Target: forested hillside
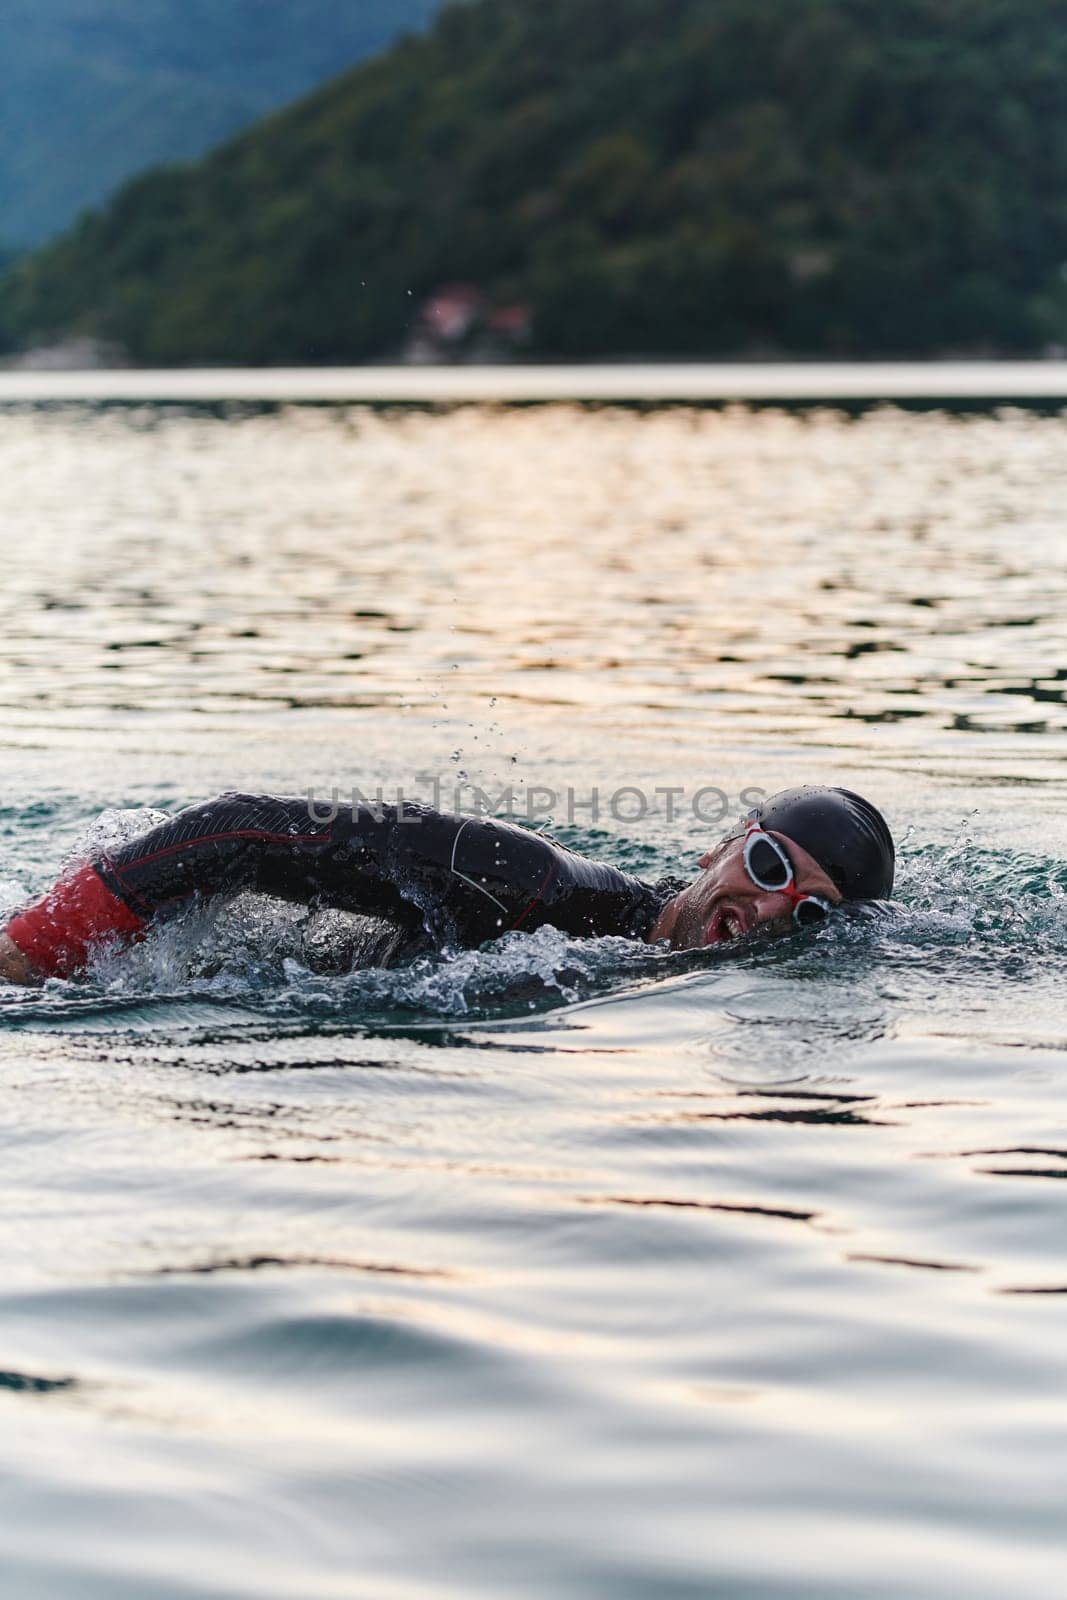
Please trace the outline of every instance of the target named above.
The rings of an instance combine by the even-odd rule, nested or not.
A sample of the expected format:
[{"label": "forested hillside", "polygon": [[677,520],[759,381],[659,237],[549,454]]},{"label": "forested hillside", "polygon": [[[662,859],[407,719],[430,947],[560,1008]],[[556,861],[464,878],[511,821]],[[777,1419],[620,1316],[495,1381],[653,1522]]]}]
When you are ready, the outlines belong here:
[{"label": "forested hillside", "polygon": [[86,205],[99,203],[126,177],[154,163],[198,157],[224,137],[393,40],[402,29],[424,24],[436,8],[436,0],[4,0],[0,95],[0,248],[38,243],[71,222]]},{"label": "forested hillside", "polygon": [[0,321],[10,346],[78,331],[119,341],[139,362],[339,362],[392,354],[409,338],[416,307],[446,284],[474,285],[495,305],[522,303],[533,309],[533,352],[562,356],[775,353],[856,355],[1035,350],[1067,336],[1067,0],[476,0],[447,9],[426,36],[403,42],[184,170],[152,172],[129,185],[109,208],[10,273],[0,289]]}]

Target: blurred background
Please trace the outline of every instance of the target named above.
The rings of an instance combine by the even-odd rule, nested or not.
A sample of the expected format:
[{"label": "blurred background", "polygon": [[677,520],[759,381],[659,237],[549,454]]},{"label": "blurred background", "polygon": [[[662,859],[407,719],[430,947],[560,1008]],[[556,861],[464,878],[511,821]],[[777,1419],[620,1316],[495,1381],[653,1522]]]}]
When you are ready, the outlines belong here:
[{"label": "blurred background", "polygon": [[1029,354],[1056,353],[1067,341],[1067,5],[1057,0],[621,0],[322,0],[7,0],[0,170],[0,245],[9,267],[0,285],[0,342],[8,360],[41,349],[65,350],[68,364],[337,363],[392,360]]}]

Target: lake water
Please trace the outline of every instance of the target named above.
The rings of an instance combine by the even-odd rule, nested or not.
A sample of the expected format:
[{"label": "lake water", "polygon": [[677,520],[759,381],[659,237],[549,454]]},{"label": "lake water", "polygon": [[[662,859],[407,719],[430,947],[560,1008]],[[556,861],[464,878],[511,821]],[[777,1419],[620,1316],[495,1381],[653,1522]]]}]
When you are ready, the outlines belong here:
[{"label": "lake water", "polygon": [[0,416],[2,791],[0,798],[0,911],[12,909],[91,843],[222,789],[507,790],[566,841],[639,872],[689,871],[716,828],[693,811],[804,780],[842,781],[883,806],[902,845],[896,915],[772,946],[685,958],[543,933],[407,970],[318,977],[307,967],[301,914],[252,899],[190,913],[123,958],[102,957],[85,982],[0,995],[0,1560],[4,1595],[61,1600],[410,1599],[647,1600],[1053,1596],[1063,1593],[1067,1451],[1067,541],[1067,419],[1049,410],[536,407],[374,408],[365,405],[32,403],[9,392]]}]

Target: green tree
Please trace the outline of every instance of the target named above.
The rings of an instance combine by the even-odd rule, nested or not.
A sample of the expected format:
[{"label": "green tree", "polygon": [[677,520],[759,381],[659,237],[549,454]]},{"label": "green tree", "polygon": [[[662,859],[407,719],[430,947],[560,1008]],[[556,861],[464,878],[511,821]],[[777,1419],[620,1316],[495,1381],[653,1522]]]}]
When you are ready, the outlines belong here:
[{"label": "green tree", "polygon": [[399,352],[422,299],[447,282],[473,282],[494,302],[528,301],[534,312],[534,352],[541,355],[913,354],[1034,351],[1065,340],[1067,247],[1067,0],[608,0],[459,0],[422,37],[411,38],[224,145],[199,165],[151,171],[49,248],[15,263],[0,283],[0,339],[23,344],[81,331],[120,341],[138,361],[355,361]]}]

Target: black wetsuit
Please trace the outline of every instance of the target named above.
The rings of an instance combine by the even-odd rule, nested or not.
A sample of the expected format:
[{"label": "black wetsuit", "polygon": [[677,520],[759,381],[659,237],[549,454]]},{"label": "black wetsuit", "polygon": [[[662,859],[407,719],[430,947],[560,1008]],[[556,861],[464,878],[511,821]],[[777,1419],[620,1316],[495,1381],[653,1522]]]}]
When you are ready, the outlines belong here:
[{"label": "black wetsuit", "polygon": [[[129,932],[196,895],[219,895],[247,889],[313,906],[337,908],[385,919],[399,931],[401,955],[431,948],[473,947],[515,930],[532,931],[547,924],[573,935],[644,939],[667,900],[683,885],[669,878],[653,885],[580,856],[548,838],[509,823],[439,813],[423,805],[338,807],[330,820],[318,821],[306,799],[229,794],[183,811],[131,842],[98,855],[89,864],[89,896],[78,895],[91,909],[77,912],[93,936]],[[49,936],[47,929],[31,959],[40,960]],[[49,923],[57,925],[59,908],[53,906]]]}]

